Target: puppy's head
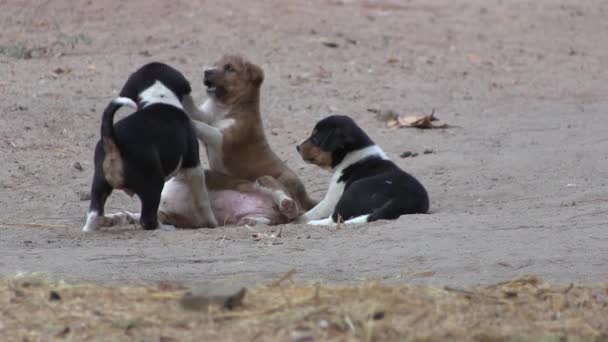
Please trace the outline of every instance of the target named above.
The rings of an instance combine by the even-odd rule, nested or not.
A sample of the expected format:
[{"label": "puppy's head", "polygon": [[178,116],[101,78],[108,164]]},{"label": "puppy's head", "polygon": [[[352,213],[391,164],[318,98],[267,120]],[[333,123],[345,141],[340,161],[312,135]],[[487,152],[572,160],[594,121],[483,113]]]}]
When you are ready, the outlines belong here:
[{"label": "puppy's head", "polygon": [[320,121],[316,124],[310,137],[296,147],[302,158],[306,161],[326,169],[333,168],[340,164],[346,155],[351,152],[373,145],[373,141],[367,135],[350,117],[341,115],[332,115]]},{"label": "puppy's head", "polygon": [[259,89],[264,79],[264,74],[262,69],[258,66],[237,55],[225,55],[219,61],[215,63],[213,68],[204,71],[204,83],[207,88],[208,95],[218,101],[222,104],[230,106],[240,103],[259,99]]},{"label": "puppy's head", "polygon": [[126,97],[136,102],[139,108],[156,103],[164,103],[173,105],[182,108],[181,102],[185,96],[191,93],[191,85],[182,73],[168,65],[158,62],[152,62],[141,67],[130,76],[120,93],[120,97]]}]

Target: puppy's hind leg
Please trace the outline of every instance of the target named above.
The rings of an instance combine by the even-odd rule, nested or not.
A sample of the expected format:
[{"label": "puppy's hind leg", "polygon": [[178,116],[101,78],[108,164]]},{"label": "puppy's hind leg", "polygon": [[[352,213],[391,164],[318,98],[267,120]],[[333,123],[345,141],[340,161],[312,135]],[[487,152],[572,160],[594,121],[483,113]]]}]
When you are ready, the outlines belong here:
[{"label": "puppy's hind leg", "polygon": [[85,232],[89,232],[108,225],[108,223],[104,216],[104,209],[105,203],[108,197],[112,192],[112,188],[105,179],[102,174],[96,171],[94,175],[91,190],[91,200],[87,215],[87,220],[82,230]]},{"label": "puppy's hind leg", "polygon": [[193,194],[195,208],[197,208],[196,214],[199,216],[197,222],[197,228],[203,227],[214,228],[218,226],[218,223],[212,210],[205,180],[205,172],[200,164],[194,167],[181,169],[180,172],[187,181]]},{"label": "puppy's hind leg", "polygon": [[140,225],[146,230],[153,230],[159,228],[158,213],[158,209],[160,204],[161,194],[164,182],[160,181],[160,184],[154,184],[154,182],[145,182],[147,187],[143,190],[137,192],[141,202]]},{"label": "puppy's hind leg", "polygon": [[258,190],[266,194],[271,196],[278,207],[280,212],[290,220],[296,218],[299,213],[297,203],[287,193],[280,182],[273,177],[269,176],[262,176],[256,180],[255,185]]}]

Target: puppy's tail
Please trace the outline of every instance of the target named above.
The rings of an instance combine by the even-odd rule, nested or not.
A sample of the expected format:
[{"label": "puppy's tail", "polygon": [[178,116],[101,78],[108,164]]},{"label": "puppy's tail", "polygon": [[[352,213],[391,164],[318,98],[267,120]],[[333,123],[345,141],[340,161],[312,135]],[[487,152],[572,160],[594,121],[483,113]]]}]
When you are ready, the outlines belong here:
[{"label": "puppy's tail", "polygon": [[111,101],[103,112],[101,130],[101,136],[104,141],[109,140],[114,140],[114,128],[113,124],[114,118],[115,113],[123,106],[128,106],[137,109],[137,105],[132,99],[125,97],[117,97]]},{"label": "puppy's tail", "polygon": [[135,108],[137,108],[137,104],[129,98],[125,97],[119,97],[112,100],[105,109],[102,117],[101,132],[102,145],[105,153],[103,164],[103,172],[106,179],[113,188],[121,188],[123,184],[123,165],[120,151],[116,142],[113,123],[115,113],[124,105]]}]

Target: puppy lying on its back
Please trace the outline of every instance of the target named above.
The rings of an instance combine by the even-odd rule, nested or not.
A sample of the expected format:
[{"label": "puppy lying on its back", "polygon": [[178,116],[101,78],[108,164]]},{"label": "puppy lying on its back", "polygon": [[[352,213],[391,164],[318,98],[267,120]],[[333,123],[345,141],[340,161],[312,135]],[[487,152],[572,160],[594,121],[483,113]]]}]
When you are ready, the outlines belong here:
[{"label": "puppy lying on its back", "polygon": [[352,223],[364,223],[384,219],[395,219],[404,214],[426,213],[430,205],[426,190],[414,177],[403,171],[389,159],[384,153],[350,117],[334,115],[326,118],[318,122],[309,138],[296,147],[304,160],[334,172],[326,195],[320,203],[300,217],[297,221],[314,225],[329,225],[342,221],[347,224]]},{"label": "puppy lying on its back", "polygon": [[[158,215],[159,205],[163,215],[162,195],[164,204],[172,203],[171,199],[164,190],[170,190],[171,186],[165,187],[165,181],[176,179],[187,184],[190,196],[187,206],[191,209],[184,215],[187,219],[185,224],[190,227],[216,227],[217,223],[210,206],[205,186],[204,172],[200,163],[198,141],[190,120],[182,106],[181,100],[191,92],[190,84],[180,72],[163,63],[151,63],[142,67],[130,76],[120,93],[120,97],[113,100],[104,111],[101,127],[101,138],[95,149],[95,169],[91,191],[91,200],[84,231],[130,222],[135,219],[139,220],[144,229],[155,229],[159,226]],[[114,189],[121,189],[131,196],[135,194],[141,199],[141,214],[120,213],[111,215],[104,215],[105,202]],[[114,124],[113,119],[116,112],[123,104],[137,109],[137,111]],[[162,222],[173,224],[170,220],[172,213],[164,213],[165,219],[169,218],[169,222]]]}]

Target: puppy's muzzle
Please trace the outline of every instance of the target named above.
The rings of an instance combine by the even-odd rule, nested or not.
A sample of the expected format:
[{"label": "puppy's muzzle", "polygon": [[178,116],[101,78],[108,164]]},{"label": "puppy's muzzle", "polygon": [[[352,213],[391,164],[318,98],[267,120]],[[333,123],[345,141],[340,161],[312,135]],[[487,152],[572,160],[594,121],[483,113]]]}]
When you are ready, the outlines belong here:
[{"label": "puppy's muzzle", "polygon": [[213,86],[213,78],[215,74],[215,70],[211,69],[209,69],[204,71],[204,85],[208,87]]}]

